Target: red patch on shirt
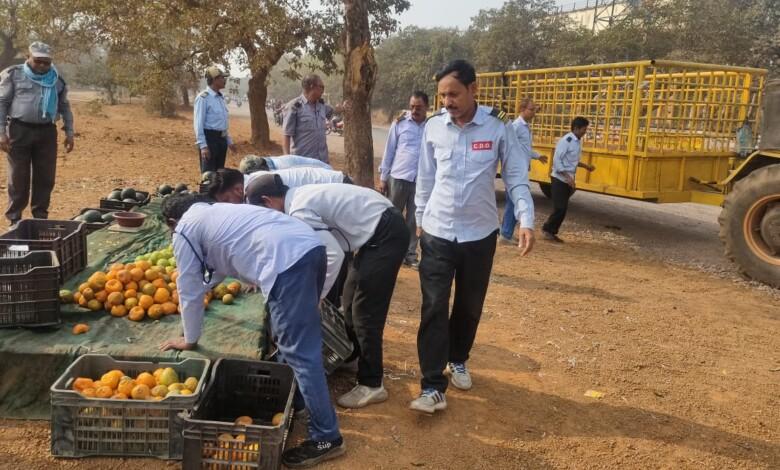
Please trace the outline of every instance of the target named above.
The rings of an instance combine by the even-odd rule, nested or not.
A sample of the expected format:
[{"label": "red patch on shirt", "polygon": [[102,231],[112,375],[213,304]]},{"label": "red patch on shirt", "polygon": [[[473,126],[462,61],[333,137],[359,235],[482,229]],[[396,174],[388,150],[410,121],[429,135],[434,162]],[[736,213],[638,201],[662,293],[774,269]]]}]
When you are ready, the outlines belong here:
[{"label": "red patch on shirt", "polygon": [[492,146],[493,142],[491,141],[476,141],[472,142],[472,148],[471,146],[472,151],[491,150],[492,150]]}]

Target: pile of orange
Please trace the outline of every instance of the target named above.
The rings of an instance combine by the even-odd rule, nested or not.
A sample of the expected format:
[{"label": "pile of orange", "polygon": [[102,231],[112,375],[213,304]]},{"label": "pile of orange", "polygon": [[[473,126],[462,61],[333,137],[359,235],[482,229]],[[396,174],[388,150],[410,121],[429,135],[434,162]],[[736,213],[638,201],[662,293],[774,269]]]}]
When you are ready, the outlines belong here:
[{"label": "pile of orange", "polygon": [[78,377],[73,381],[72,389],[87,398],[150,400],[158,401],[172,395],[191,395],[196,392],[199,380],[195,377],[190,377],[180,383],[178,375],[170,368],[159,368],[152,373],[142,371],[134,378],[126,375],[123,371],[116,369],[105,373],[98,380],[87,377]]},{"label": "pile of orange", "polygon": [[112,265],[107,272],[99,271],[92,274],[87,281],[80,285],[77,292],[73,294],[73,300],[82,307],[95,311],[105,310],[115,317],[126,317],[134,321],[141,321],[146,317],[156,320],[163,316],[180,312],[176,280],[179,273],[171,267],[154,266],[148,261],[140,260],[132,263]]}]

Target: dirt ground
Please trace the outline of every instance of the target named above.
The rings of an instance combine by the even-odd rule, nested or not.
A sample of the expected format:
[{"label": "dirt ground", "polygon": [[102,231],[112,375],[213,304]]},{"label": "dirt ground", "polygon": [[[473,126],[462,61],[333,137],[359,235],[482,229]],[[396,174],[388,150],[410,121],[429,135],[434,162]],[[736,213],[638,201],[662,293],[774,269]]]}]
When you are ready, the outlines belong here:
[{"label": "dirt ground", "polygon": [[[714,220],[716,209],[687,209],[683,205],[662,213],[653,206],[578,193],[562,234],[568,242],[560,247],[539,241],[531,255],[521,258],[514,247],[499,246],[479,333],[469,362],[475,385],[469,393],[450,389],[447,412],[425,417],[408,410],[407,404],[419,392],[416,338],[420,307],[418,272],[402,268],[396,287],[385,335],[387,403],[360,410],[338,412],[348,449],[346,457],[319,467],[325,469],[569,469],[654,468],[761,469],[780,468],[780,296],[777,291],[739,280],[730,265],[718,257]],[[76,150],[60,159],[51,217],[70,217],[119,185],[151,190],[161,183],[195,182],[198,174],[189,114],[173,120],[148,117],[136,105],[104,108],[101,115],[89,114],[84,103],[76,103]],[[0,420],[0,469],[177,469],[180,463],[143,459],[108,459],[54,460],[49,454],[49,422]],[[243,154],[248,152],[249,121],[236,118],[231,125]],[[334,396],[349,390],[350,378],[340,374],[332,379]],[[550,203],[535,192],[538,224],[549,214]],[[584,396],[588,389],[605,393],[600,400]],[[4,186],[6,168],[1,167],[0,180]]]}]

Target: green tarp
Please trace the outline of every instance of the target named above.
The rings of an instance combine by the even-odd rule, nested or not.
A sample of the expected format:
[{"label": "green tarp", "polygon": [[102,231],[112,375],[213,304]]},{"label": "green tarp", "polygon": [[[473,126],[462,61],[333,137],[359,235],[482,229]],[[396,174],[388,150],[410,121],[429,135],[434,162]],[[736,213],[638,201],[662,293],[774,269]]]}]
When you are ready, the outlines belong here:
[{"label": "green tarp", "polygon": [[[34,419],[46,419],[49,415],[49,387],[77,356],[87,353],[101,353],[125,360],[175,360],[185,357],[204,357],[214,360],[220,357],[261,359],[265,340],[265,319],[264,300],[260,294],[241,294],[233,305],[224,305],[219,302],[212,302],[207,310],[202,337],[196,350],[183,352],[161,352],[158,348],[160,342],[181,335],[180,315],[166,316],[156,321],[133,322],[125,318],[114,318],[104,311],[90,312],[73,305],[62,305],[62,325],[56,328],[32,329],[0,329],[0,417]],[[132,234],[101,230],[88,235],[88,267],[64,285],[73,291],[95,271],[102,270],[114,263],[132,261],[136,256],[165,247],[170,243],[170,234],[159,215],[159,201],[154,201],[140,210],[148,215],[142,231]],[[73,335],[71,329],[77,323],[87,323],[91,328],[87,334]]]}]

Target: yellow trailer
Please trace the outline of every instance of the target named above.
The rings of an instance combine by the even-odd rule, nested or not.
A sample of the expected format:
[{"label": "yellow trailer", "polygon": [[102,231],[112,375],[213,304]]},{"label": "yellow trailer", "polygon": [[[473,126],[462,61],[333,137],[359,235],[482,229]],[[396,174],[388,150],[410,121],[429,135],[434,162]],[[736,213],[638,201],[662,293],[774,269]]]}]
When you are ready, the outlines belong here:
[{"label": "yellow trailer", "polygon": [[[533,161],[530,176],[548,196],[553,152],[558,139],[568,132],[571,119],[576,116],[588,117],[591,124],[583,143],[582,161],[596,166],[597,171],[591,173],[584,171],[577,175],[578,189],[658,203],[689,202],[722,205],[721,234],[728,255],[746,276],[780,288],[780,82],[765,85],[766,70],[761,69],[659,60],[478,74],[478,103],[502,109],[514,120],[521,98],[529,96],[540,108],[532,125],[535,151],[550,156],[547,164]],[[763,116],[764,128],[759,133]]]}]

